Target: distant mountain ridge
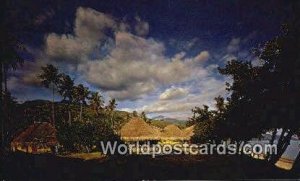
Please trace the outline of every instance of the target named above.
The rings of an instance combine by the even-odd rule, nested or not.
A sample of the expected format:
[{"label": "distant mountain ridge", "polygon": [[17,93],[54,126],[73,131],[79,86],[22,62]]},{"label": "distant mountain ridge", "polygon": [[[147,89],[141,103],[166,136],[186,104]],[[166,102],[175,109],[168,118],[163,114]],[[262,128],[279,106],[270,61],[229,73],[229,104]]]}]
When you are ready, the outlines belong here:
[{"label": "distant mountain ridge", "polygon": [[178,121],[182,122],[186,122],[186,120],[177,119],[175,118],[171,118],[161,115],[151,118],[154,120],[162,120],[170,122],[178,122]]},{"label": "distant mountain ridge", "polygon": [[161,115],[157,116],[156,116],[152,118],[151,119],[152,124],[158,125],[160,127],[165,127],[166,125],[173,124],[177,125],[181,127],[185,127],[186,123],[186,120],[180,120],[175,118],[171,118]]}]

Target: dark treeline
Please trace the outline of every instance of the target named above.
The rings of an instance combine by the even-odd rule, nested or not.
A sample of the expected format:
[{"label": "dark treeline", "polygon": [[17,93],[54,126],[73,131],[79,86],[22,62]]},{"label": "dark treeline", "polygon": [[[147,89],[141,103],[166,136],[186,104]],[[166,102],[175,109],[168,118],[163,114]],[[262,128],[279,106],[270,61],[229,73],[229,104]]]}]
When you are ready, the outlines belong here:
[{"label": "dark treeline", "polygon": [[[253,138],[258,138],[268,131],[272,132],[271,144],[277,141],[278,155],[267,155],[266,160],[272,164],[276,163],[282,155],[290,143],[292,136],[296,135],[300,136],[300,123],[299,119],[300,107],[299,101],[300,87],[300,31],[299,20],[297,20],[282,26],[282,30],[279,35],[255,50],[255,54],[260,58],[261,66],[254,66],[251,61],[239,60],[233,60],[228,62],[225,67],[219,68],[219,72],[223,75],[232,77],[233,83],[227,83],[227,89],[231,94],[226,100],[221,97],[215,98],[215,110],[211,110],[208,106],[198,107],[192,110],[194,116],[190,119],[189,124],[195,124],[195,135],[192,140],[199,142],[218,142],[230,140],[238,144],[248,141]],[[279,130],[282,129],[279,139],[275,140]],[[299,164],[299,155],[296,162]]]}]

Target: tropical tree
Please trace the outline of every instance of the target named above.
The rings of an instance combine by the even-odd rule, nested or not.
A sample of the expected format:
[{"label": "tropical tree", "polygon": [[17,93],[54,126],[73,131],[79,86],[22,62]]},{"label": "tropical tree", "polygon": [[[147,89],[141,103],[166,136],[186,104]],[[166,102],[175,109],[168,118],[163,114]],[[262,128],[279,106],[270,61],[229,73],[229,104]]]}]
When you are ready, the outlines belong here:
[{"label": "tropical tree", "polygon": [[[267,131],[272,130],[273,132],[270,143],[277,142],[277,154],[267,155],[267,160],[273,164],[277,162],[284,152],[290,143],[292,136],[296,134],[300,126],[300,122],[297,118],[300,111],[299,106],[299,93],[300,91],[298,71],[299,64],[300,32],[299,26],[292,24],[283,27],[283,31],[280,35],[269,41],[262,47],[257,50],[257,55],[263,63],[261,66],[253,66],[250,61],[233,60],[228,62],[224,68],[219,69],[221,74],[231,76],[233,80],[233,84],[227,84],[227,88],[231,93],[226,112],[226,116],[225,120],[231,125],[230,128],[236,130],[230,133],[230,137],[239,141],[246,141],[254,137],[258,137]],[[278,130],[282,130],[277,140],[276,137]]]},{"label": "tropical tree", "polygon": [[91,95],[90,99],[89,97],[90,101],[90,105],[91,107],[95,112],[98,117],[99,116],[100,110],[104,109],[103,108],[104,102],[102,99],[102,96],[97,92],[92,92]]},{"label": "tropical tree", "polygon": [[[9,94],[7,83],[8,75],[8,71],[10,70],[14,70],[19,66],[23,65],[24,59],[16,52],[22,50],[17,41],[13,39],[6,40],[8,37],[3,38],[1,32],[0,34],[0,39],[2,40],[0,44],[0,59],[1,57],[0,64],[0,77],[1,81],[0,90],[1,95],[0,102],[1,108],[0,112],[0,116],[3,118],[1,122],[1,126],[2,140],[3,144],[5,144],[4,136],[5,130],[5,122],[9,121],[8,119],[9,115],[7,115],[9,112],[8,108],[9,100],[5,99],[10,95],[6,96],[8,94]],[[4,88],[2,83],[2,82],[4,82]],[[5,45],[2,44],[7,44]]]},{"label": "tropical tree", "polygon": [[91,122],[86,123],[80,122],[75,122],[71,125],[67,124],[64,124],[60,127],[58,127],[58,132],[57,137],[59,141],[63,146],[65,150],[70,151],[86,151],[88,152],[96,147],[96,149],[101,150],[101,142],[114,141],[120,141],[120,139],[118,135],[116,135],[114,131],[108,123],[104,121],[100,120]]},{"label": "tropical tree", "polygon": [[231,95],[228,101],[225,120],[230,127],[224,127],[230,129],[235,129],[235,132],[229,132],[230,139],[235,141],[239,143],[250,140],[254,137],[260,137],[263,132],[266,131],[268,123],[262,120],[261,119],[262,112],[264,103],[260,100],[264,97],[260,96],[263,94],[262,83],[259,75],[260,67],[256,67],[252,66],[251,62],[247,61],[233,60],[228,62],[224,68],[220,68],[219,70],[221,74],[231,76],[233,80],[233,84],[227,84],[227,90],[231,92]]},{"label": "tropical tree", "polygon": [[126,113],[126,119],[124,120],[128,120],[126,121],[130,120],[131,116],[127,111]]},{"label": "tropical tree", "polygon": [[5,122],[9,121],[8,119],[9,115],[7,115],[9,112],[8,108],[9,100],[5,99],[10,96],[8,95],[5,94],[9,94],[7,86],[8,70],[15,70],[19,66],[23,64],[24,60],[20,55],[20,52],[25,52],[26,50],[17,35],[16,31],[15,24],[18,24],[18,30],[20,33],[21,26],[21,22],[15,23],[16,18],[13,18],[12,11],[14,9],[11,5],[9,1],[1,1],[0,20],[0,30],[1,28],[0,35],[0,101],[1,109],[0,107],[1,127],[1,136],[2,146],[6,145],[5,144],[5,140],[4,136],[5,130]]},{"label": "tropical tree", "polygon": [[80,103],[80,112],[79,117],[80,121],[82,121],[83,105],[86,105],[86,100],[88,99],[90,92],[88,87],[84,87],[82,84],[78,84],[80,85],[74,87],[74,92],[73,90],[74,97],[76,102]]},{"label": "tropical tree", "polygon": [[58,86],[58,91],[63,98],[63,100],[64,102],[67,98],[68,100],[68,101],[72,102],[73,98],[74,81],[70,76],[63,73],[62,73],[60,77],[59,83]]},{"label": "tropical tree", "polygon": [[137,111],[134,110],[132,113],[133,115],[133,117],[138,117],[138,115]]},{"label": "tropical tree", "polygon": [[145,112],[144,111],[141,113],[141,117],[145,122],[150,123],[150,121],[147,117]]},{"label": "tropical tree", "polygon": [[72,118],[70,107],[70,106],[73,101],[73,96],[74,84],[74,80],[72,80],[70,76],[65,74],[61,74],[60,80],[59,81],[58,90],[59,94],[63,97],[63,101],[66,101],[64,100],[68,99],[67,103],[68,105],[68,123],[71,124]]},{"label": "tropical tree", "polygon": [[223,97],[219,96],[215,98],[215,99],[216,104],[215,102],[216,111],[219,113],[224,113],[226,110],[226,105],[224,101],[225,101]]},{"label": "tropical tree", "polygon": [[10,92],[6,91],[8,92],[2,93],[3,94],[3,98],[5,101],[5,118],[6,118],[4,126],[4,131],[5,129],[4,136],[4,144],[10,142],[11,136],[13,136],[13,132],[17,131],[17,129],[20,129],[18,120],[15,119],[16,114],[17,102],[15,98],[11,96]]},{"label": "tropical tree", "polygon": [[54,102],[55,90],[57,89],[60,82],[61,73],[59,75],[58,68],[50,64],[46,64],[48,65],[41,67],[42,71],[42,73],[38,75],[38,77],[41,81],[42,85],[48,88],[52,89],[52,124],[55,125],[55,113]]},{"label": "tropical tree", "polygon": [[272,114],[273,119],[270,128],[277,128],[277,129],[273,129],[275,133],[280,128],[282,128],[282,133],[278,141],[277,145],[278,155],[272,155],[268,158],[271,163],[276,163],[277,161],[285,151],[288,146],[293,135],[298,133],[300,122],[298,119],[298,113],[300,112],[299,103],[299,96],[300,88],[299,84],[300,78],[298,73],[300,65],[300,56],[299,52],[300,46],[300,35],[299,20],[283,26],[281,34],[265,44],[261,52],[259,52],[259,56],[264,62],[261,73],[261,78],[263,81],[266,103],[269,104],[264,106],[267,108],[264,114],[269,116]]},{"label": "tropical tree", "polygon": [[110,116],[110,120],[111,118],[110,122],[112,127],[114,127],[114,119],[113,121],[114,115],[114,111],[117,105],[116,100],[117,99],[112,98],[109,102],[107,106],[106,105],[106,110],[107,110]]},{"label": "tropical tree", "polygon": [[[6,92],[8,91],[7,86],[7,75],[9,70],[14,70],[20,66],[24,63],[24,58],[20,55],[21,51],[22,53],[26,52],[26,49],[22,42],[19,39],[16,29],[12,23],[12,21],[15,22],[14,15],[12,15],[12,9],[11,5],[8,0],[1,3],[2,10],[1,8],[0,21],[0,27],[1,31],[0,32],[0,63],[1,89],[1,93],[3,89],[2,84],[4,81],[4,91]],[[20,26],[20,21],[18,22]]]},{"label": "tropical tree", "polygon": [[188,124],[193,125],[195,125],[195,134],[192,138],[192,141],[195,142],[208,142],[212,141],[214,132],[213,116],[214,116],[213,112],[211,111],[207,105],[203,105],[203,108],[197,107],[196,106],[193,110],[192,108],[193,116],[189,121],[190,123]]}]

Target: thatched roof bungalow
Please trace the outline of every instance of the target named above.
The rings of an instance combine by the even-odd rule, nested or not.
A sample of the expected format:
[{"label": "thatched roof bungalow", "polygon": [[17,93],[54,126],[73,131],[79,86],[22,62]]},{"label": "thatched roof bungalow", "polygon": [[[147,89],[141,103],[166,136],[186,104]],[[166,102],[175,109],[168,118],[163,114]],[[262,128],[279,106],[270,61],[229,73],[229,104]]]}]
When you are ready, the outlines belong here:
[{"label": "thatched roof bungalow", "polygon": [[11,143],[11,147],[12,151],[21,151],[31,153],[40,153],[51,152],[51,147],[52,147],[58,144],[58,142],[56,136],[56,130],[54,126],[53,126],[49,123],[44,122],[42,123],[35,123],[31,125],[24,130],[17,134]]},{"label": "thatched roof bungalow", "polygon": [[184,129],[181,129],[177,126],[173,124],[168,125],[163,129],[156,127],[147,123],[143,120],[137,117],[136,117],[134,118],[133,118],[121,128],[120,133],[121,139],[125,141],[152,141],[164,140],[181,141],[185,141],[190,140],[191,136],[193,136],[194,126],[191,126]]},{"label": "thatched roof bungalow", "polygon": [[164,140],[186,140],[186,137],[184,132],[177,126],[173,124],[169,124],[171,125],[167,125],[162,131],[161,139]]},{"label": "thatched roof bungalow", "polygon": [[139,118],[135,117],[136,118],[133,118],[121,128],[120,133],[121,139],[123,139],[125,141],[137,141],[156,140],[160,140],[160,134],[161,134],[159,129],[148,124],[146,122]]}]

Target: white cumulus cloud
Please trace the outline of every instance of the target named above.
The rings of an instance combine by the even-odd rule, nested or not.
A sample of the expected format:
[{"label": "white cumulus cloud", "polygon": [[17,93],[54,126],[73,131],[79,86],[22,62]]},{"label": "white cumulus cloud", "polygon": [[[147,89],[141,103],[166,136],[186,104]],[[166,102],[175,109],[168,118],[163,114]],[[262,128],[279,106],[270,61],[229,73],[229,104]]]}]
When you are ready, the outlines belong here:
[{"label": "white cumulus cloud", "polygon": [[209,56],[210,56],[208,51],[203,51],[201,52],[193,59],[197,62],[202,62],[208,60]]},{"label": "white cumulus cloud", "polygon": [[189,92],[188,89],[184,88],[176,87],[172,87],[170,88],[165,90],[159,97],[160,100],[165,100],[176,99],[181,98],[187,95],[188,95]]},{"label": "white cumulus cloud", "polygon": [[107,15],[89,8],[79,7],[76,12],[76,16],[74,26],[74,35],[70,34],[57,35],[56,33],[51,33],[46,36],[45,49],[46,54],[54,58],[61,58],[65,60],[72,60],[72,62],[80,61],[83,57],[87,56],[95,50],[95,49],[101,42],[106,36],[104,32],[107,30],[115,31],[117,27],[116,21],[111,17]]}]

